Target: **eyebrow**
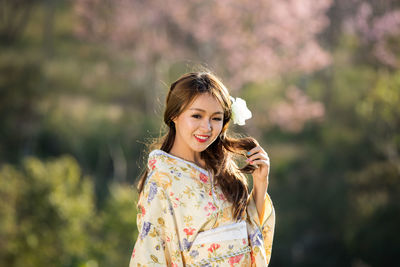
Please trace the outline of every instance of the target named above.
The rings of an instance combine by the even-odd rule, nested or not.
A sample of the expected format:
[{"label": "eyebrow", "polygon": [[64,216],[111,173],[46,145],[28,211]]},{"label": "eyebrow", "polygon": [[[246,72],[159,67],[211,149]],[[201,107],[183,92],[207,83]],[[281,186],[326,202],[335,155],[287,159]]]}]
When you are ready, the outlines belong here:
[{"label": "eyebrow", "polygon": [[[205,110],[197,108],[192,108],[189,110],[195,110],[203,112],[207,112]],[[223,112],[219,111],[215,112],[214,111],[213,115],[216,114],[225,114]]]}]

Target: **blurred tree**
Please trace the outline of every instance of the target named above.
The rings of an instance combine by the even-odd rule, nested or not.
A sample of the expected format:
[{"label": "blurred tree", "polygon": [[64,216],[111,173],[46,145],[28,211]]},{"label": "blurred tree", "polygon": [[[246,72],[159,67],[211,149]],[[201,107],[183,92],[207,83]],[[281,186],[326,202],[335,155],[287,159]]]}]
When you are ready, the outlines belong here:
[{"label": "blurred tree", "polygon": [[88,258],[90,237],[87,232],[94,214],[93,190],[92,185],[88,177],[81,179],[79,167],[73,158],[66,156],[59,159],[44,163],[36,158],[31,157],[24,159],[21,171],[10,165],[4,165],[0,172],[1,194],[1,224],[6,227],[1,227],[2,245],[0,261],[2,266],[75,266],[84,259]]},{"label": "blurred tree", "polygon": [[400,249],[400,235],[396,233],[400,220],[400,112],[399,108],[400,102],[400,71],[392,73],[385,71],[379,71],[376,75],[376,79],[362,99],[356,106],[357,113],[360,117],[361,125],[360,130],[364,131],[366,141],[370,143],[377,157],[369,157],[368,163],[352,172],[349,176],[350,188],[351,210],[353,214],[348,231],[349,242],[352,251],[364,261],[374,266],[392,266],[397,260],[397,253]]},{"label": "blurred tree", "polygon": [[132,186],[127,186],[127,184],[114,183],[110,185],[110,192],[111,192],[104,209],[102,209],[95,221],[94,227],[96,235],[92,243],[95,257],[100,264],[100,266],[127,266],[129,262],[137,235],[136,216],[137,211],[136,204],[138,197]]},{"label": "blurred tree", "polygon": [[44,96],[45,92],[41,88],[43,73],[41,62],[37,55],[26,53],[21,54],[11,50],[4,49],[0,56],[0,141],[0,163],[5,161],[13,163],[17,162],[22,156],[29,154],[35,149],[33,140],[40,130],[40,115],[36,106],[36,101]]},{"label": "blurred tree", "polygon": [[[388,70],[384,65],[372,66],[361,62],[354,56],[363,45],[347,35],[333,53],[333,65],[325,71],[315,73],[305,84],[299,83],[312,96],[325,104],[325,118],[319,125],[309,121],[303,130],[297,134],[283,135],[274,131],[264,132],[265,140],[272,146],[271,157],[276,154],[278,162],[272,161],[271,192],[280,221],[276,234],[275,253],[271,265],[282,266],[396,266],[397,262],[396,252],[400,249],[399,243],[400,237],[395,230],[400,222],[399,194],[400,190],[400,135],[399,113],[400,99],[399,70]],[[287,153],[289,145],[295,152],[288,153],[285,160],[279,162],[282,153]]]},{"label": "blurred tree", "polygon": [[350,33],[357,34],[361,37],[362,44],[371,51],[371,55],[375,57],[380,63],[393,68],[399,68],[400,66],[399,50],[400,44],[400,5],[396,8],[386,9],[385,12],[375,12],[378,10],[373,8],[373,4],[366,1],[361,3],[358,7],[357,13],[352,17],[347,19],[345,26],[347,31]]},{"label": "blurred tree", "polygon": [[90,264],[97,264],[96,266],[109,266],[114,264],[121,266],[128,264],[136,233],[135,228],[135,202],[136,196],[132,194],[132,189],[126,186],[114,184],[111,189],[112,193],[103,211],[97,213],[94,203],[94,188],[90,177],[82,177],[79,166],[71,156],[65,156],[44,162],[34,157],[24,158],[21,170],[6,164],[0,170],[0,266],[95,266]]},{"label": "blurred tree", "polygon": [[239,89],[245,82],[262,80],[284,73],[310,73],[328,65],[331,57],[321,48],[316,39],[316,35],[323,31],[329,22],[325,14],[331,3],[331,0],[315,1],[308,0],[262,1],[194,1],[183,1],[170,0],[162,2],[120,0],[116,1],[98,0],[75,0],[75,10],[78,17],[76,31],[83,40],[89,40],[106,42],[119,49],[125,49],[134,59],[138,66],[133,73],[132,79],[146,83],[147,101],[152,104],[148,109],[150,113],[153,109],[154,89],[160,86],[154,82],[161,78],[171,62],[182,60],[204,62],[223,77],[229,80],[229,85],[235,90]]},{"label": "blurred tree", "polygon": [[382,65],[394,69],[399,68],[400,64],[399,52],[400,42],[399,38],[400,28],[400,2],[395,0],[383,0],[379,1],[369,0],[354,0],[350,1],[344,0],[335,0],[328,13],[331,23],[323,35],[324,44],[333,49],[339,45],[343,36],[349,35],[356,36],[362,46],[352,56],[363,62],[375,65]]},{"label": "blurred tree", "polygon": [[34,3],[41,0],[0,0],[0,41],[3,43],[11,43],[16,40],[16,38],[22,34],[26,27],[29,21]]}]

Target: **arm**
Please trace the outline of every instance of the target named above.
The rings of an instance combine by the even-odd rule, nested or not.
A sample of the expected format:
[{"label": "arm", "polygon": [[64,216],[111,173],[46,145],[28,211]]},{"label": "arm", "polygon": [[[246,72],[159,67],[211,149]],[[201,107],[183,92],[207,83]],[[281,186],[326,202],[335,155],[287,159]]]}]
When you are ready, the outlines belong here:
[{"label": "arm", "polygon": [[266,183],[266,185],[259,185],[257,186],[255,185],[252,192],[259,218],[260,223],[264,222],[263,221],[264,216],[265,212],[265,207],[267,200],[269,197],[267,193],[268,184],[268,180]]},{"label": "arm", "polygon": [[256,205],[256,201],[254,197],[254,188],[249,197],[249,203],[247,208],[247,212],[250,223],[248,226],[248,232],[253,255],[252,258],[252,266],[265,266],[269,264],[271,256],[272,248],[275,226],[275,212],[272,201],[267,193],[265,195],[265,201],[263,205],[264,206],[262,212],[264,215],[261,221]]},{"label": "arm", "polygon": [[269,179],[269,170],[270,163],[268,155],[260,146],[258,146],[249,151],[249,155],[248,162],[257,166],[257,168],[253,173],[253,189],[249,197],[249,202],[247,210],[251,224],[248,226],[250,242],[252,247],[253,254],[252,259],[252,266],[264,266],[269,264],[271,256],[273,238],[275,227],[275,213],[273,204],[267,192]]},{"label": "arm", "polygon": [[149,181],[145,186],[142,193],[140,194],[138,204],[137,224],[138,230],[138,236],[133,251],[129,266],[132,267],[141,264],[146,265],[153,264],[166,265],[167,257],[165,249],[165,230],[158,222],[158,218],[162,215],[164,207],[163,192],[157,185],[156,183]]},{"label": "arm", "polygon": [[257,167],[253,173],[253,186],[252,195],[254,199],[260,222],[264,221],[263,220],[265,209],[265,204],[268,197],[267,191],[268,187],[269,179],[268,179],[270,167],[270,161],[268,155],[261,146],[257,146],[247,152],[248,157],[249,158],[245,161]]},{"label": "arm", "polygon": [[[168,199],[163,188],[157,180],[159,179],[159,173],[152,175],[145,186],[139,198],[138,204],[137,225],[139,233],[135,244],[130,262],[130,267],[137,266],[182,266],[182,260],[179,251],[179,244],[176,244],[176,237],[173,214],[170,211]],[[157,179],[153,178],[158,177]]]}]

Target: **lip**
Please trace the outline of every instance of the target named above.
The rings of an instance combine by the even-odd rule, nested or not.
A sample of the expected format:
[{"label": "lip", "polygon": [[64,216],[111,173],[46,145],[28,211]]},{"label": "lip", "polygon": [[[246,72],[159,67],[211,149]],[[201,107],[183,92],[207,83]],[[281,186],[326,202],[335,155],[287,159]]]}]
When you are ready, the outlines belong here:
[{"label": "lip", "polygon": [[[203,143],[207,141],[210,137],[210,135],[201,135],[197,134],[197,136],[195,135],[194,136],[198,142]],[[207,139],[201,139],[197,137],[198,136],[205,137],[207,137]]]}]

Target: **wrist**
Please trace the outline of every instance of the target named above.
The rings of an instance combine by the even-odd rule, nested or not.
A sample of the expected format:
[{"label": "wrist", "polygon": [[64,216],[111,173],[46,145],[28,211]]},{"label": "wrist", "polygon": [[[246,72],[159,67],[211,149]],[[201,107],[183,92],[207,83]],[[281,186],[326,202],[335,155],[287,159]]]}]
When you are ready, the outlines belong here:
[{"label": "wrist", "polygon": [[263,199],[265,199],[268,187],[268,183],[267,181],[261,184],[259,183],[254,183],[253,187],[254,195],[255,197],[262,196],[263,196]]}]

